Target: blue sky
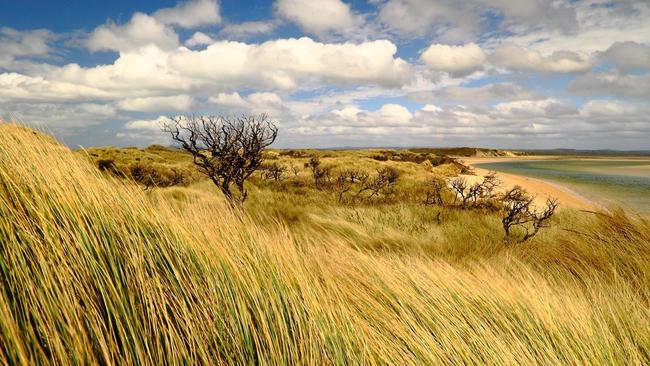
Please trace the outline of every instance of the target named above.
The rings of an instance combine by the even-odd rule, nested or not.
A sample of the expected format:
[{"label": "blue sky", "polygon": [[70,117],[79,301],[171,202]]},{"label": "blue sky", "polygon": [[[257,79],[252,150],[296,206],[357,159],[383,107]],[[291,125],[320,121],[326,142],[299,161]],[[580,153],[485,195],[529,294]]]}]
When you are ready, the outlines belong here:
[{"label": "blue sky", "polygon": [[650,149],[650,6],[649,2],[594,0],[567,1],[547,0],[319,0],[232,1],[226,0],[150,1],[28,1],[0,2],[0,118],[43,127],[71,146],[164,144],[168,142],[158,127],[170,116],[189,114],[269,113],[280,125],[279,147],[392,146],[452,146],[467,145],[508,148],[589,148]]}]

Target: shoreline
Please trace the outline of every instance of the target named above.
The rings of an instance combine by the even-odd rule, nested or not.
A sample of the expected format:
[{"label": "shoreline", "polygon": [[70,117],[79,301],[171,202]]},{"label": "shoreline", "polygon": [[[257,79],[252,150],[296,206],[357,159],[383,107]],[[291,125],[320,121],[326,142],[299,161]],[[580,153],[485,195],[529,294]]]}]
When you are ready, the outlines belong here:
[{"label": "shoreline", "polygon": [[[560,204],[560,208],[587,209],[593,210],[599,208],[598,204],[574,191],[570,188],[559,183],[542,179],[508,173],[497,172],[496,176],[500,179],[503,185],[502,190],[506,190],[518,185],[524,188],[531,194],[535,196],[535,205],[544,205],[547,198],[556,198]],[[484,168],[476,167],[476,164],[498,162],[529,160],[554,160],[558,158],[554,156],[526,156],[524,157],[482,157],[458,158],[462,163],[471,167],[476,172],[475,176],[467,175],[463,176],[470,180],[477,180],[488,174],[490,171]]]}]

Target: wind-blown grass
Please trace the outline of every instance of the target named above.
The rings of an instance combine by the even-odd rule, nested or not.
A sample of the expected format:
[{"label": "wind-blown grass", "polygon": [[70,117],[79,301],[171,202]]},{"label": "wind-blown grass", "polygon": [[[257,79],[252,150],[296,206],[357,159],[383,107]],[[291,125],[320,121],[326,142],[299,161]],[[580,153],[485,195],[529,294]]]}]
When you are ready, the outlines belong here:
[{"label": "wind-blown grass", "polygon": [[[0,361],[9,364],[344,364],[640,364],[650,362],[650,224],[640,218],[630,218],[619,212],[602,216],[563,212],[564,226],[579,229],[581,234],[554,229],[523,246],[504,246],[491,231],[496,219],[458,211],[437,232],[424,224],[400,230],[399,216],[369,207],[361,219],[353,220],[345,209],[328,210],[308,223],[290,227],[258,211],[250,217],[232,213],[216,194],[179,187],[146,193],[133,184],[101,175],[91,164],[49,138],[22,127],[3,125],[0,151]],[[401,250],[372,246],[374,232],[380,247],[392,236]],[[417,208],[398,206],[404,215],[419,215]],[[379,233],[382,227],[394,234]]]}]

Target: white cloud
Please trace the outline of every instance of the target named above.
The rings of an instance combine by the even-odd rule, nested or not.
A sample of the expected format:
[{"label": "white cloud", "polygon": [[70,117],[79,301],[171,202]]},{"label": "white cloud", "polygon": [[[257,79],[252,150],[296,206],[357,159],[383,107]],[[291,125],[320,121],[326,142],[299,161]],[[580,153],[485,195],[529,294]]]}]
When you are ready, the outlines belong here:
[{"label": "white cloud", "polygon": [[573,2],[571,6],[575,9],[579,30],[576,34],[558,33],[542,28],[524,32],[516,30],[506,37],[488,37],[482,45],[488,44],[495,48],[502,44],[510,44],[535,50],[543,54],[549,54],[558,50],[570,50],[577,53],[586,54],[602,51],[610,47],[613,41],[619,42],[632,41],[638,43],[647,43],[650,36],[650,24],[647,20],[650,16],[650,3],[643,1],[613,1],[589,0]]},{"label": "white cloud", "polygon": [[152,45],[122,52],[113,64],[85,68],[73,63],[63,66],[42,66],[34,76],[16,73],[0,73],[0,100],[116,100],[129,98],[152,97],[176,94],[205,95],[248,88],[271,89],[285,89],[310,88],[314,86],[345,86],[378,85],[385,87],[401,87],[411,78],[411,65],[399,58],[395,58],[396,46],[388,41],[376,41],[357,44],[347,43],[320,43],[307,38],[269,41],[261,44],[221,41],[212,44],[205,49],[196,51],[181,47],[167,51]]},{"label": "white cloud", "polygon": [[17,73],[2,73],[0,76],[0,102],[7,101],[68,101],[85,100],[108,95],[107,93],[94,88],[69,82],[57,81],[49,81],[42,77],[38,76],[33,77]]},{"label": "white cloud", "polygon": [[349,29],[359,24],[360,18],[351,11],[350,5],[340,0],[321,0],[317,1],[307,0],[279,0],[275,3],[275,7],[279,15],[294,22],[307,32],[317,35],[322,36],[332,31],[337,32],[341,32]]},{"label": "white cloud", "polygon": [[89,103],[72,104],[47,102],[45,103],[10,103],[6,104],[0,103],[0,116],[6,114],[16,118],[21,122],[29,125],[46,126],[56,132],[60,132],[64,129],[72,130],[76,128],[99,124],[106,121],[116,119],[117,115],[114,107],[105,104]]},{"label": "white cloud", "polygon": [[185,28],[193,28],[201,26],[217,24],[221,22],[220,10],[219,3],[215,0],[190,0],[180,3],[172,8],[161,9],[152,14],[156,19],[165,24],[174,25]]},{"label": "white cloud", "polygon": [[428,0],[390,0],[381,6],[377,19],[388,26],[402,36],[423,36],[431,32],[440,35],[447,34],[443,37],[454,41],[467,39],[478,30],[479,17],[473,10],[473,4],[459,1],[447,0],[432,2]]},{"label": "white cloud", "polygon": [[208,45],[215,42],[213,38],[208,35],[202,32],[195,32],[191,37],[184,42],[184,44],[188,47],[193,47],[203,45]]},{"label": "white cloud", "polygon": [[227,107],[236,108],[245,108],[248,106],[248,102],[242,98],[238,92],[234,92],[232,93],[220,93],[216,95],[209,98],[209,102],[219,105]]},{"label": "white cloud", "polygon": [[625,42],[616,42],[605,51],[599,55],[602,60],[608,63],[614,64],[622,70],[630,71],[643,70],[650,70],[650,46],[646,44],[641,44],[630,41]]},{"label": "white cloud", "polygon": [[400,105],[396,104],[387,104],[382,106],[378,112],[381,116],[383,120],[389,123],[406,124],[410,122],[413,116],[406,108]]},{"label": "white cloud", "polygon": [[162,49],[170,49],[178,46],[179,42],[177,34],[163,23],[148,15],[140,13],[135,13],[129,22],[123,25],[119,25],[111,21],[95,29],[86,40],[85,44],[88,49],[93,52],[106,50],[111,51],[131,51],[143,47],[154,45]]},{"label": "white cloud", "polygon": [[452,46],[440,44],[433,44],[426,49],[420,57],[430,69],[447,72],[451,75],[456,77],[460,77],[468,75],[482,68],[486,58],[486,56],[479,46],[473,43],[460,46]]},{"label": "white cloud", "polygon": [[156,119],[138,120],[130,121],[125,124],[124,128],[128,130],[141,130],[159,133],[161,132],[161,128],[163,127],[165,123],[169,122],[169,118],[164,116],[160,116]]},{"label": "white cloud", "polygon": [[578,111],[574,106],[567,104],[555,99],[546,99],[542,100],[525,100],[500,103],[494,106],[494,111],[500,118],[508,118],[515,117],[519,118],[524,117],[545,117],[550,118],[570,114],[574,114]]},{"label": "white cloud", "polygon": [[426,92],[415,92],[408,95],[409,98],[420,103],[428,103],[443,100],[456,102],[466,104],[471,104],[484,103],[494,101],[498,101],[531,100],[540,98],[537,93],[527,90],[516,84],[506,82],[504,83],[496,83],[478,87],[462,87],[454,86],[446,88],[436,92],[424,91]]},{"label": "white cloud", "polygon": [[169,65],[180,74],[207,82],[220,82],[227,86],[258,86],[285,89],[295,89],[301,84],[316,80],[337,85],[372,84],[394,87],[402,85],[410,76],[410,67],[404,60],[394,57],[397,49],[395,45],[388,41],[376,41],[357,44],[346,43],[338,44],[318,43],[307,37],[298,39],[283,39],[268,41],[258,45],[236,42],[222,41],[212,44],[202,51],[181,50],[169,56]]},{"label": "white cloud", "polygon": [[584,104],[580,110],[581,114],[587,117],[611,117],[634,116],[639,114],[643,110],[637,105],[618,101],[604,100],[593,100]]},{"label": "white cloud", "polygon": [[187,112],[192,108],[194,101],[192,97],[188,95],[177,95],[173,96],[150,97],[136,98],[132,98],[119,101],[117,105],[120,109],[129,111],[150,112],[173,111],[180,111]]},{"label": "white cloud", "polygon": [[569,51],[555,51],[549,55],[543,55],[537,51],[514,46],[504,46],[497,49],[490,57],[490,61],[496,65],[515,71],[541,72],[564,73],[572,73],[588,71],[592,65],[591,60],[588,56]]},{"label": "white cloud", "polygon": [[388,0],[381,5],[378,20],[388,26],[397,33],[404,37],[414,36],[419,37],[434,35],[438,38],[453,42],[466,41],[472,39],[489,23],[494,23],[495,15],[500,16],[497,27],[507,29],[511,32],[526,32],[532,29],[556,30],[573,34],[578,28],[577,14],[573,5],[553,0],[490,0],[486,1],[478,0],[467,1],[445,0]]},{"label": "white cloud", "polygon": [[521,25],[530,27],[543,26],[548,29],[554,29],[573,34],[578,30],[578,24],[576,12],[572,5],[565,2],[561,2],[552,0],[488,0],[483,3],[491,8],[496,10],[504,16],[504,22],[503,26],[515,28],[520,27]]},{"label": "white cloud", "polygon": [[228,39],[232,39],[237,40],[246,39],[250,37],[264,34],[268,34],[274,31],[278,25],[278,21],[273,20],[271,21],[251,21],[239,23],[231,23],[224,26],[220,32],[220,34]]},{"label": "white cloud", "polygon": [[49,43],[57,37],[51,32],[44,29],[21,31],[6,27],[0,27],[0,70],[4,68],[21,68],[22,62],[15,60],[18,59],[37,57],[44,57],[49,55],[52,51],[50,47]]},{"label": "white cloud", "polygon": [[243,98],[239,93],[235,92],[233,93],[220,93],[209,98],[208,102],[221,106],[236,110],[247,110],[255,112],[276,112],[282,108],[282,99],[278,94],[267,92],[255,92]]},{"label": "white cloud", "polygon": [[591,73],[584,75],[569,83],[567,87],[568,91],[583,95],[615,96],[618,97],[632,97],[637,98],[650,99],[650,74],[638,75],[632,75],[615,72],[606,72],[602,73]]}]

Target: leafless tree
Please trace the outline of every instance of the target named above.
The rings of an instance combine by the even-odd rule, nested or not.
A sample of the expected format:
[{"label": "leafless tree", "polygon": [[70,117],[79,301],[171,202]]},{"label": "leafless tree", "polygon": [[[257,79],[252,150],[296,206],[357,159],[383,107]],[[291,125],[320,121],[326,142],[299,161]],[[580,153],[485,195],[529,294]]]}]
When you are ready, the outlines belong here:
[{"label": "leafless tree", "polygon": [[468,191],[469,183],[466,178],[462,177],[457,177],[453,179],[449,183],[450,188],[454,191],[455,195],[454,200],[454,204],[459,197],[461,201],[460,206],[465,208],[470,197]]},{"label": "leafless tree", "polygon": [[347,169],[342,171],[341,170],[340,176],[346,177],[344,178],[353,184],[358,183],[364,181],[368,178],[369,174],[367,172],[355,169]]},{"label": "leafless tree", "polygon": [[450,185],[451,189],[456,193],[455,201],[460,197],[460,207],[465,208],[471,205],[474,207],[491,200],[495,197],[495,192],[502,182],[496,177],[496,172],[491,172],[484,177],[482,181],[470,185],[466,178],[462,177],[458,177],[451,180]]},{"label": "leafless tree", "polygon": [[283,179],[284,175],[287,171],[287,167],[274,162],[274,163],[266,165],[260,165],[260,169],[262,173],[262,179],[270,179],[275,181],[279,181]]},{"label": "leafless tree", "polygon": [[548,221],[553,215],[559,204],[556,199],[547,199],[545,207],[541,211],[535,210],[532,206],[534,198],[527,193],[524,189],[519,186],[515,186],[504,194],[503,200],[504,208],[504,213],[502,219],[502,225],[505,233],[503,241],[507,242],[511,240],[511,229],[518,226],[524,230],[524,235],[517,241],[520,243],[524,242],[536,235],[541,228],[548,227]]},{"label": "leafless tree", "polygon": [[[231,205],[241,207],[248,196],[243,182],[262,164],[262,151],[274,142],[277,136],[278,130],[274,122],[265,114],[258,115],[244,115],[237,117],[214,116],[200,117],[188,116],[171,118],[171,121],[164,125],[163,130],[171,135],[172,140],[193,156],[193,161],[202,173],[208,176],[213,183],[218,186]],[[237,195],[233,193],[232,186],[238,191]]]},{"label": "leafless tree", "polygon": [[360,189],[357,193],[357,196],[366,191],[370,191],[371,192],[368,198],[381,194],[391,194],[399,178],[399,172],[395,168],[389,167],[385,167],[377,170],[377,175],[371,179],[367,179]]},{"label": "leafless tree", "polygon": [[300,167],[297,165],[291,165],[291,170],[294,175],[294,177],[298,177],[298,176],[300,172]]}]

